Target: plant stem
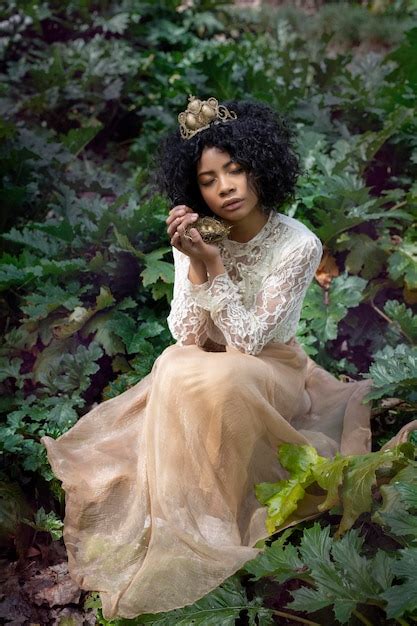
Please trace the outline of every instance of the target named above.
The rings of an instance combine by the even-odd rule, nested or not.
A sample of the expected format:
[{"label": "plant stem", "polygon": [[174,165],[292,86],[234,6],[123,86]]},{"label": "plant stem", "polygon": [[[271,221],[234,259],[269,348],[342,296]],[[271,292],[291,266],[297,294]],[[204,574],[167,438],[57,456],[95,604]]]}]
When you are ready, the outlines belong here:
[{"label": "plant stem", "polygon": [[409,626],[408,622],[405,620],[401,618],[396,618],[396,621],[402,626]]},{"label": "plant stem", "polygon": [[396,210],[397,209],[407,204],[407,201],[402,201],[398,203],[389,208],[388,211]]},{"label": "plant stem", "polygon": [[354,608],[353,613],[365,626],[373,626],[371,622],[359,611],[356,608],[355,610]]},{"label": "plant stem", "polygon": [[393,320],[389,317],[382,311],[376,306],[372,298],[371,298],[370,302],[373,309],[384,319],[390,324],[395,326],[402,335],[409,341],[411,345],[415,345],[412,339],[400,326],[397,322]]},{"label": "plant stem", "polygon": [[295,615],[288,613],[282,611],[272,610],[273,613],[281,617],[295,621],[300,623],[305,624],[308,626],[319,626],[321,625],[317,623],[307,619],[299,617]]}]

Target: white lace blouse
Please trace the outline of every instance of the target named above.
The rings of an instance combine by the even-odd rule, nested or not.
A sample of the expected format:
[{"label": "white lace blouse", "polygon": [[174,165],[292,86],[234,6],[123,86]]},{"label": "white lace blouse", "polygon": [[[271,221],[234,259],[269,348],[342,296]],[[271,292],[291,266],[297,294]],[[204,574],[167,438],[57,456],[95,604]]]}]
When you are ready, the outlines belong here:
[{"label": "white lace blouse", "polygon": [[222,345],[231,345],[243,352],[254,355],[260,352],[265,345],[272,341],[287,342],[295,335],[305,294],[313,278],[322,256],[322,244],[318,237],[301,222],[286,215],[271,211],[268,220],[257,234],[245,244],[227,238],[218,244],[226,272],[200,285],[194,284],[188,279],[190,258],[173,247],[175,274],[173,297],[167,322],[172,335],[180,345],[196,344],[202,347],[208,339]]}]

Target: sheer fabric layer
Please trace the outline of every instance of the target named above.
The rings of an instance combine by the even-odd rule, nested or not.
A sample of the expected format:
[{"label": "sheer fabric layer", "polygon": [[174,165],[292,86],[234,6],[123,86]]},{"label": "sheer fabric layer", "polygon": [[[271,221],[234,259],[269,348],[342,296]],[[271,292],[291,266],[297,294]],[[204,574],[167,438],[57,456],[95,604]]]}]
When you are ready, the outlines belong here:
[{"label": "sheer fabric layer", "polygon": [[[151,373],[139,383],[117,397],[101,403],[81,418],[73,428],[58,439],[43,438],[50,462],[66,493],[66,513],[64,531],[71,575],[83,589],[100,591],[104,614],[108,620],[116,616],[131,618],[143,613],[158,613],[191,604],[216,587],[260,552],[255,543],[268,536],[265,526],[266,510],[254,496],[254,484],[266,481],[276,481],[287,476],[275,457],[280,442],[313,443],[323,455],[332,456],[338,449],[346,454],[367,452],[370,448],[370,405],[361,402],[373,383],[369,380],[347,383],[339,381],[310,359],[295,339],[287,345],[279,342],[269,343],[256,357],[228,346],[225,352],[206,352],[196,345],[168,347],[156,360]],[[310,496],[287,524],[316,515],[320,498]]]}]

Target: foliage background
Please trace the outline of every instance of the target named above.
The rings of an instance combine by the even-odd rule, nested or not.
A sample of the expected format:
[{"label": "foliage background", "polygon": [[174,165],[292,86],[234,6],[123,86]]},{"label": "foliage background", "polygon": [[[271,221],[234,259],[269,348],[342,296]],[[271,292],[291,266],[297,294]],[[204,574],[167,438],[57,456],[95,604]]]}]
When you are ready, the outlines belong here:
[{"label": "foliage background", "polygon": [[25,559],[38,541],[48,544],[59,537],[64,506],[62,490],[51,472],[39,437],[61,435],[95,404],[120,393],[148,374],[156,357],[172,340],[166,325],[173,280],[172,257],[165,230],[168,202],[153,191],[152,158],[161,135],[175,126],[177,113],[184,108],[189,93],[226,99],[251,97],[268,102],[289,117],[297,127],[304,172],[299,181],[296,200],[278,210],[303,221],[323,240],[325,255],[305,301],[297,338],[314,360],[339,377],[374,378],[374,451],[416,415],[417,395],[417,155],[416,100],[417,10],[414,2],[327,3],[309,17],[289,4],[277,9],[244,10],[228,2],[163,0],[151,3],[136,0],[17,2],[0,3],[0,206],[0,301],[2,333],[0,348],[1,541],[8,559]]}]

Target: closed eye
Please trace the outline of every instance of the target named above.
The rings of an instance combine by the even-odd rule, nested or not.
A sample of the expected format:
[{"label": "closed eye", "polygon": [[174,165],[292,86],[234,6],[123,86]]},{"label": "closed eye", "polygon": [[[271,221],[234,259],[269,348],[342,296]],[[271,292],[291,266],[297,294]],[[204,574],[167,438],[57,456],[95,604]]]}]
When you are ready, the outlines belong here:
[{"label": "closed eye", "polygon": [[[237,168],[239,169],[231,170],[230,173],[233,174],[239,174],[243,172],[244,171],[243,168]],[[200,185],[203,186],[208,186],[212,184],[213,180],[203,183],[200,182]]]}]

